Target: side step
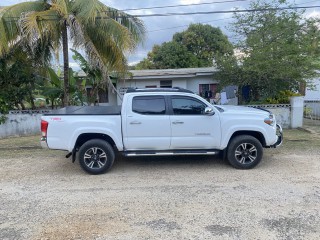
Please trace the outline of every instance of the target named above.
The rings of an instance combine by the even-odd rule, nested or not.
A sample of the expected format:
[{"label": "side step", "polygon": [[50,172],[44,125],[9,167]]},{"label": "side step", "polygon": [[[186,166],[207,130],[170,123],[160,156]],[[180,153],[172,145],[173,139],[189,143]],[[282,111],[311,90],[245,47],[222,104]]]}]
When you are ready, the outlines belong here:
[{"label": "side step", "polygon": [[125,151],[124,150],[123,155],[128,157],[133,156],[167,156],[186,155],[215,155],[219,153],[219,150],[213,149],[210,149],[206,150],[182,150],[162,151]]}]

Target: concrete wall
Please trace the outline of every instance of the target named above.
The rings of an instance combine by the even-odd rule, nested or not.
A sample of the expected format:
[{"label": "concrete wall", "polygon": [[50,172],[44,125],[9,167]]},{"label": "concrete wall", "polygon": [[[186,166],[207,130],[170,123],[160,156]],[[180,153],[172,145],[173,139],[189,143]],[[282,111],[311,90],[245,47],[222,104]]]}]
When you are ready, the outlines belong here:
[{"label": "concrete wall", "polygon": [[20,136],[37,134],[41,135],[40,128],[41,119],[40,119],[42,114],[36,113],[34,114],[9,114],[7,115],[7,119],[5,123],[0,125],[0,138],[2,138],[10,136]]},{"label": "concrete wall", "polygon": [[291,105],[287,104],[269,104],[267,105],[252,105],[251,107],[263,108],[264,109],[271,111],[276,117],[276,122],[282,126],[282,128],[291,128]]}]

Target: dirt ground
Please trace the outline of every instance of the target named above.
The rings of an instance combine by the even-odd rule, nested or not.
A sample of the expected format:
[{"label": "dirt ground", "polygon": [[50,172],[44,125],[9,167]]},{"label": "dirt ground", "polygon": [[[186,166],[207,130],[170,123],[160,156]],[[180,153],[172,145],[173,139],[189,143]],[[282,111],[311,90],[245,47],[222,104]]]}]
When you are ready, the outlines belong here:
[{"label": "dirt ground", "polygon": [[305,130],[285,130],[285,143],[279,149],[266,149],[263,161],[253,170],[236,170],[220,158],[197,156],[190,157],[124,158],[119,156],[110,172],[106,174],[95,176],[84,173],[77,162],[73,165],[70,159],[65,159],[65,152],[40,149],[38,144],[39,136],[0,139],[0,239],[222,239],[320,239],[320,127],[313,126]]}]

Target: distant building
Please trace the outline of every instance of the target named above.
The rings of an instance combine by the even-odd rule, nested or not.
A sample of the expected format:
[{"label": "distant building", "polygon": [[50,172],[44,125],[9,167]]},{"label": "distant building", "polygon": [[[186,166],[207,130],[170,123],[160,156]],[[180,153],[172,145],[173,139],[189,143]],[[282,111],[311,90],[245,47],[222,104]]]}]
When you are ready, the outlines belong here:
[{"label": "distant building", "polygon": [[[219,81],[215,77],[216,69],[211,67],[209,68],[196,68],[174,69],[137,70],[130,70],[128,76],[123,79],[113,79],[112,81],[114,86],[117,90],[118,94],[111,88],[109,88],[107,93],[100,95],[99,105],[120,105],[122,102],[122,98],[128,88],[162,88],[181,87],[190,90],[203,97],[209,101],[213,102],[215,97],[217,97],[217,88]],[[84,73],[79,73],[80,77]],[[90,90],[90,86],[88,86],[88,90]]]},{"label": "distant building", "polygon": [[[117,88],[120,94],[123,95],[129,87],[136,88],[164,88],[179,87],[184,88],[190,90],[203,97],[210,101],[210,99],[214,99],[217,91],[217,87],[219,82],[214,76],[216,71],[215,68],[186,68],[182,69],[166,69],[144,70],[133,70],[129,72],[133,75],[125,79],[117,80]],[[121,99],[118,96],[118,104],[121,103]]]}]

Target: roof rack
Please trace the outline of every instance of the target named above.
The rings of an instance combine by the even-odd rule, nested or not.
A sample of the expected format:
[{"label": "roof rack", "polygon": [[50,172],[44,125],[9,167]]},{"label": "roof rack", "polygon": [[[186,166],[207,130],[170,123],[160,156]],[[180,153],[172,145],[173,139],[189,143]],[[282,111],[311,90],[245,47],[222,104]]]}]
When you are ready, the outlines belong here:
[{"label": "roof rack", "polygon": [[141,92],[178,92],[191,93],[195,93],[191,91],[183,88],[178,87],[174,87],[172,88],[128,88],[128,91],[127,89],[126,93]]}]

